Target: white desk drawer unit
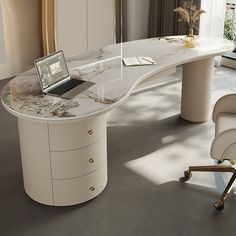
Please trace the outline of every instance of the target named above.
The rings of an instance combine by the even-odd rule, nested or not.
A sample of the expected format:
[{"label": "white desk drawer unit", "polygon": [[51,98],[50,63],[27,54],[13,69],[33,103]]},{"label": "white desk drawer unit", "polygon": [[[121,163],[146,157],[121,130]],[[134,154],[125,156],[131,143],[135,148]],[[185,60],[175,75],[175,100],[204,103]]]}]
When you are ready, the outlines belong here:
[{"label": "white desk drawer unit", "polygon": [[106,117],[100,115],[100,117],[82,121],[78,122],[74,122],[63,124],[64,125],[55,123],[53,124],[49,124],[50,149],[52,151],[61,151],[72,150],[85,147],[90,145],[94,143],[106,135]]},{"label": "white desk drawer unit", "polygon": [[87,174],[94,171],[99,168],[102,164],[106,163],[107,153],[106,149],[103,148],[106,147],[106,137],[104,137],[97,142],[87,147],[71,151],[61,152],[51,152],[52,174],[52,179],[66,179],[79,177]]},{"label": "white desk drawer unit", "polygon": [[72,179],[64,180],[53,180],[54,203],[55,206],[61,206],[74,205],[80,203],[85,202],[95,197],[104,190],[105,187],[107,183],[107,163],[104,163],[101,167],[94,172],[91,173],[82,177]]},{"label": "white desk drawer unit", "polygon": [[18,122],[22,159],[23,174],[25,191],[30,197],[36,201],[47,205],[58,206],[65,206],[78,204],[90,200],[100,194],[107,184],[107,155],[106,118],[106,114],[98,117],[94,117],[86,120],[81,120],[68,123],[42,123],[18,118]]}]

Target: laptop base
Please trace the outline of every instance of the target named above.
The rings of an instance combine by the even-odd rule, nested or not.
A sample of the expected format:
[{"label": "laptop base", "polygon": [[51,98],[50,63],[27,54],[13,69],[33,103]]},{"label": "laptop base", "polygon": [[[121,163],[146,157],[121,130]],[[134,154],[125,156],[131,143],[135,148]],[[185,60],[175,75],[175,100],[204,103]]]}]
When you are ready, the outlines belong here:
[{"label": "laptop base", "polygon": [[66,99],[72,99],[86,90],[92,86],[96,84],[95,83],[87,81],[85,81],[85,82],[80,85],[79,85],[67,92],[61,95],[53,94],[55,93],[50,93],[50,91],[46,92],[46,94],[53,96],[54,96]]}]

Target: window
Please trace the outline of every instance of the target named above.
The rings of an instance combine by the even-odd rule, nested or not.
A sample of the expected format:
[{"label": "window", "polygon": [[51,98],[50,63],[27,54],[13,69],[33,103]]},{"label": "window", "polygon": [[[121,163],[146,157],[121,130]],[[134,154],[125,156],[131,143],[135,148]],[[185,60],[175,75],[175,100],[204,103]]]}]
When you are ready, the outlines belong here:
[{"label": "window", "polygon": [[224,32],[224,36],[228,39],[234,41],[234,42],[236,46],[236,0],[229,0],[227,1],[226,12],[225,21]]},{"label": "window", "polygon": [[225,22],[224,29],[224,37],[228,39],[233,41],[235,45],[235,49],[234,52],[225,54],[223,57],[222,64],[233,68],[236,68],[236,0],[227,0],[226,3],[227,4],[226,7]]}]

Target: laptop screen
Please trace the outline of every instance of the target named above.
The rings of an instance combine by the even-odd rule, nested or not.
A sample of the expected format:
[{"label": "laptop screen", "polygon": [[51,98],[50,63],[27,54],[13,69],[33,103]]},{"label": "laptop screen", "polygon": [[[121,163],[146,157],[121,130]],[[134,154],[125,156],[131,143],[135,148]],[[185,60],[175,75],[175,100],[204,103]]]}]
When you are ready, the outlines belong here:
[{"label": "laptop screen", "polygon": [[69,74],[65,60],[62,50],[57,52],[49,55],[49,56],[39,59],[35,61],[35,64],[38,74],[41,84],[42,88],[45,89],[69,76]]}]

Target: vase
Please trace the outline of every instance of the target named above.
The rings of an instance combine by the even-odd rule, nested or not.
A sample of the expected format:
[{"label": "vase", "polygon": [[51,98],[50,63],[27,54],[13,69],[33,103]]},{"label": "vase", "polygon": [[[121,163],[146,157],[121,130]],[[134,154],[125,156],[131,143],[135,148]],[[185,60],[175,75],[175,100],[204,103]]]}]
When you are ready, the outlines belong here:
[{"label": "vase", "polygon": [[186,49],[187,48],[194,48],[196,45],[196,39],[193,33],[193,29],[191,29],[190,28],[189,33],[185,38],[184,41]]}]

